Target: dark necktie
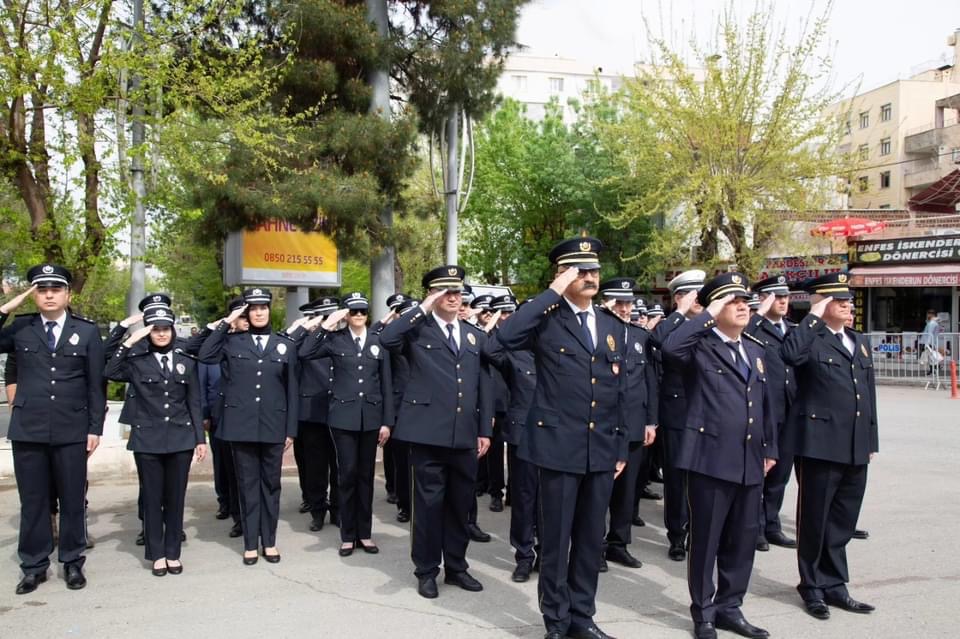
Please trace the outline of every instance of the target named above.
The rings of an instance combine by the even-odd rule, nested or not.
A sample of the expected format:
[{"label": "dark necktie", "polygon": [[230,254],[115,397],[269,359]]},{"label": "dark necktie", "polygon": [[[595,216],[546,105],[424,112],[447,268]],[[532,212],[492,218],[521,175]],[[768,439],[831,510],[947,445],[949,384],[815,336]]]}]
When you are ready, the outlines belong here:
[{"label": "dark necktie", "polygon": [[54,327],[58,324],[54,321],[48,321],[45,323],[46,329],[46,335],[47,345],[50,352],[54,352],[56,345],[56,338],[54,334]]},{"label": "dark necktie", "polygon": [[453,332],[454,328],[453,324],[447,324],[446,327],[448,333],[448,337],[447,339],[449,347],[454,354],[458,354],[459,350]]},{"label": "dark necktie", "polygon": [[589,345],[591,351],[595,349],[593,337],[589,328],[588,321],[589,312],[584,311],[577,313],[578,318],[579,318],[586,344]]},{"label": "dark necktie", "polygon": [[168,355],[161,355],[160,361],[162,373],[165,378],[169,377],[170,372],[168,368]]},{"label": "dark necktie", "polygon": [[358,355],[362,353],[361,341],[359,337],[355,337],[354,341],[356,346],[356,351]]},{"label": "dark necktie", "polygon": [[778,323],[774,325],[776,326],[777,330],[781,337],[785,336],[784,326],[782,322],[778,322]]},{"label": "dark necktie", "polygon": [[844,335],[842,330],[841,332],[837,333],[835,333],[835,336],[845,351],[849,352],[844,341]]},{"label": "dark necktie", "polygon": [[740,341],[729,341],[725,344],[733,351],[734,363],[739,372],[744,379],[748,379],[750,371],[749,367],[741,355],[740,350]]},{"label": "dark necktie", "polygon": [[255,337],[256,345],[257,345],[258,353],[262,356],[263,352],[262,336],[257,336]]}]

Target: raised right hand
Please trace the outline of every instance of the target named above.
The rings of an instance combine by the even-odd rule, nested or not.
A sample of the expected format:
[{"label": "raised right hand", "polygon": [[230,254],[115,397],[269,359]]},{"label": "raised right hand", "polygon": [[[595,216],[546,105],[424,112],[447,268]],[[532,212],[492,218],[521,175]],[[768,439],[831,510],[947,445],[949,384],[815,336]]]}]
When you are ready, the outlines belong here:
[{"label": "raised right hand", "polygon": [[563,295],[569,285],[577,279],[579,272],[579,268],[572,266],[563,271],[558,274],[550,285],[550,288],[559,295]]},{"label": "raised right hand", "polygon": [[37,285],[35,284],[14,297],[0,307],[0,312],[7,315],[15,310],[33,293],[37,290]]},{"label": "raised right hand", "polygon": [[697,299],[698,291],[696,290],[691,290],[683,295],[678,302],[677,307],[677,311],[684,315],[688,313],[693,306]]},{"label": "raised right hand", "polygon": [[831,296],[827,296],[820,300],[816,303],[812,305],[809,312],[817,317],[822,318],[828,304],[833,301],[834,298]]}]

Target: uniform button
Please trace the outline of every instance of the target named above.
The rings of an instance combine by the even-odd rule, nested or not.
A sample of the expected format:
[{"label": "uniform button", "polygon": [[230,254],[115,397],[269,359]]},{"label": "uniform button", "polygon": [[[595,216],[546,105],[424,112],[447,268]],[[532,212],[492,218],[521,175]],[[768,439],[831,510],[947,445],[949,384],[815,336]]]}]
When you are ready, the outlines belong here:
[{"label": "uniform button", "polygon": [[55,385],[56,384],[56,380],[51,380],[51,385]]},{"label": "uniform button", "polygon": [[256,374],[257,376],[261,376],[262,374],[262,372],[261,371],[257,371]]},{"label": "uniform button", "polygon": [[591,362],[595,362],[596,361],[596,357],[594,356],[591,357]]},{"label": "uniform button", "polygon": [[814,414],[812,414],[809,416],[813,419],[817,418],[816,417],[816,415]]},{"label": "uniform button", "polygon": [[427,347],[427,349],[431,349],[432,347],[433,346],[429,344],[425,347]]},{"label": "uniform button", "polygon": [[700,431],[701,433],[705,431],[704,427],[700,427],[699,429],[699,433]]},{"label": "uniform button", "polygon": [[458,406],[457,409],[456,409],[458,413],[462,412],[462,408]]},{"label": "uniform button", "polygon": [[538,421],[537,424],[539,426],[543,426],[543,421]]},{"label": "uniform button", "polygon": [[164,419],[165,422],[169,421],[169,416],[165,416]]},{"label": "uniform button", "polygon": [[753,406],[753,402],[752,401],[748,401],[748,407],[752,407]]},{"label": "uniform button", "polygon": [[560,350],[561,353],[564,353],[565,352],[565,348],[561,347]]},{"label": "uniform button", "polygon": [[168,396],[169,394],[169,392],[165,391],[164,394],[164,396]]},{"label": "uniform button", "polygon": [[751,424],[752,424],[754,420],[751,416],[749,419],[748,417],[748,423]]},{"label": "uniform button", "polygon": [[458,384],[461,383],[462,383],[462,378],[458,378]]},{"label": "uniform button", "polygon": [[164,408],[167,409],[169,409],[169,405],[167,402],[165,405],[164,403]]},{"label": "uniform button", "polygon": [[261,387],[261,385],[260,384],[256,384],[255,387],[256,389],[260,389]]},{"label": "uniform button", "polygon": [[748,386],[747,389],[748,394],[751,390],[751,387]]},{"label": "uniform button", "polygon": [[861,412],[859,411],[858,412],[857,410],[856,415],[858,418],[861,414]]},{"label": "uniform button", "polygon": [[412,399],[412,404],[416,404],[417,402],[418,401],[414,399],[413,401]]},{"label": "uniform button", "polygon": [[263,362],[263,360],[262,359],[258,359],[258,364]]},{"label": "uniform button", "polygon": [[164,384],[168,384],[168,380],[164,380]]},{"label": "uniform button", "polygon": [[593,400],[592,402],[591,400],[591,407],[595,407],[597,402],[595,401],[597,400]]},{"label": "uniform button", "polygon": [[722,369],[717,369],[717,371],[720,375],[721,374],[723,373]]},{"label": "uniform button", "polygon": [[54,367],[52,367],[50,368],[51,372],[55,372],[56,370],[56,368]]},{"label": "uniform button", "polygon": [[592,378],[591,380],[591,384],[596,384],[596,378]]},{"label": "uniform button", "polygon": [[828,363],[832,363],[833,359],[832,361],[832,358],[828,358]]},{"label": "uniform button", "polygon": [[358,370],[363,370],[363,366],[362,365],[358,365]]},{"label": "uniform button", "polygon": [[257,402],[261,401],[260,400],[260,397],[256,397],[255,400]]},{"label": "uniform button", "polygon": [[595,422],[590,422],[588,426],[590,430],[594,430],[595,428]]},{"label": "uniform button", "polygon": [[363,379],[361,377],[359,380],[358,378],[358,383],[362,383],[361,384],[363,383]]},{"label": "uniform button", "polygon": [[328,381],[332,383],[333,382],[333,378],[328,378]]},{"label": "uniform button", "polygon": [[860,400],[858,399],[860,399],[860,395],[858,393],[856,396],[856,399]]},{"label": "uniform button", "polygon": [[789,385],[789,380],[785,380],[785,385]]},{"label": "uniform button", "polygon": [[461,365],[459,364],[457,364],[456,367],[458,369],[460,369]]},{"label": "uniform button", "polygon": [[52,353],[51,356],[51,358],[56,358],[57,354],[56,353]]},{"label": "uniform button", "polygon": [[750,434],[748,434],[746,438],[748,442],[749,441],[752,439],[752,435]]},{"label": "uniform button", "polygon": [[463,393],[462,392],[458,392],[458,397],[462,398],[463,397]]},{"label": "uniform button", "polygon": [[364,395],[364,393],[363,392],[359,392],[358,395],[359,397],[363,397]]},{"label": "uniform button", "polygon": [[50,398],[51,400],[55,400],[55,395],[51,395]]}]

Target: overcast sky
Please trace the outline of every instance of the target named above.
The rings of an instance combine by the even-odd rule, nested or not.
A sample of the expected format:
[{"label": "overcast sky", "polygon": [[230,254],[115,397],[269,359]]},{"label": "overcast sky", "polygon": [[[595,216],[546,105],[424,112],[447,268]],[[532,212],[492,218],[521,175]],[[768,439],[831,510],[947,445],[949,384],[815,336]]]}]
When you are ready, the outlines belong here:
[{"label": "overcast sky", "polygon": [[[522,12],[517,36],[520,43],[529,47],[528,54],[571,58],[627,73],[633,60],[643,60],[648,49],[644,18],[670,41],[683,45],[696,32],[698,42],[708,42],[720,14],[729,4],[729,0],[533,0]],[[861,90],[867,90],[910,75],[914,68],[947,56],[951,62],[953,50],[946,45],[947,36],[960,26],[960,2],[952,0],[837,0],[830,14],[827,46],[834,59],[835,88],[859,82]],[[811,8],[809,0],[779,0],[774,4],[777,20],[794,33]],[[747,16],[755,5],[755,0],[734,0],[733,5],[740,16]],[[826,6],[825,0],[816,0],[813,13],[820,16]]]}]

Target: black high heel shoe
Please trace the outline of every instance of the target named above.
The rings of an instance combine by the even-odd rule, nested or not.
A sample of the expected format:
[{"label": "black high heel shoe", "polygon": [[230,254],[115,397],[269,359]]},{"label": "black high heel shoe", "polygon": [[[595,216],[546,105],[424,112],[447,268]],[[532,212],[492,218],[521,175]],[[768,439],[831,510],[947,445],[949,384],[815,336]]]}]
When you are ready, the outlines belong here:
[{"label": "black high heel shoe", "polygon": [[167,568],[168,572],[172,575],[180,575],[183,571],[183,566],[181,562],[177,565],[171,565],[168,561]]},{"label": "black high heel shoe", "polygon": [[371,554],[375,554],[379,553],[379,549],[377,545],[371,542],[369,545],[359,541],[360,546],[365,553]]},{"label": "black high heel shoe", "polygon": [[356,545],[356,541],[355,543],[348,546],[341,546],[339,549],[339,556],[346,557],[352,555]]},{"label": "black high heel shoe", "polygon": [[152,575],[157,577],[161,577],[166,575],[168,571],[168,567],[165,565],[159,568],[155,567],[152,568]]},{"label": "black high heel shoe", "polygon": [[270,563],[279,563],[281,559],[281,556],[279,552],[275,554],[271,555],[266,553],[266,550],[262,550],[262,554],[266,561]]},{"label": "black high heel shoe", "polygon": [[244,554],[243,559],[243,564],[248,566],[255,565],[258,561],[258,557],[256,554],[250,557]]}]

